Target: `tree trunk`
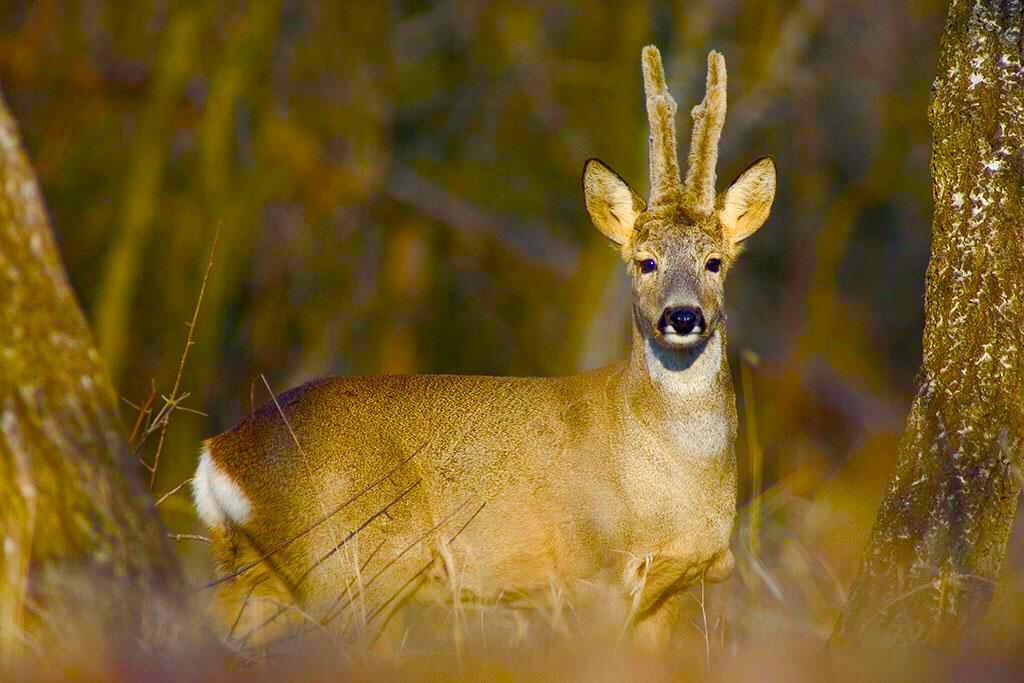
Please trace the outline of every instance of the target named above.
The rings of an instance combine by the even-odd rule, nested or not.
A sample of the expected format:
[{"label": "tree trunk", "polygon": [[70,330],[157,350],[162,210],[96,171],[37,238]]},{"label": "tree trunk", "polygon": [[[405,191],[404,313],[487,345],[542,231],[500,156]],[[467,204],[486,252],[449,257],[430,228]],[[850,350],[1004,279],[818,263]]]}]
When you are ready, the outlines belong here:
[{"label": "tree trunk", "polygon": [[165,628],[159,615],[172,614],[181,585],[179,571],[121,431],[114,393],[100,365],[91,335],[68,282],[44,210],[34,174],[20,146],[14,122],[0,98],[0,534],[4,539],[0,558],[0,663],[32,653],[49,664],[66,656],[103,658],[102,643],[115,647],[148,638],[153,627]]},{"label": "tree trunk", "polygon": [[1021,2],[1006,0],[953,0],[946,23],[929,115],[933,136],[933,243],[926,284],[926,316],[920,384],[898,452],[896,471],[890,482],[847,606],[832,636],[835,644],[876,642],[898,648],[915,643],[952,644],[983,615],[997,584],[1021,490],[1020,457],[1024,436],[1024,366],[1020,363],[1024,337],[1024,85]]}]

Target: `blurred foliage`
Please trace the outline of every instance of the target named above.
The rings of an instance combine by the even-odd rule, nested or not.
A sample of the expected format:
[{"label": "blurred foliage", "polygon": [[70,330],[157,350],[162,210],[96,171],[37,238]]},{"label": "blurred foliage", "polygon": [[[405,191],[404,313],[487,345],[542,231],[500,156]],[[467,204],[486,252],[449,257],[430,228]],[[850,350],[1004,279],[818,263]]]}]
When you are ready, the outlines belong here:
[{"label": "blurred foliage", "polygon": [[[762,358],[750,374],[755,416],[770,500],[805,501],[782,509],[828,586],[830,598],[809,598],[817,628],[828,629],[866,536],[904,423],[919,357],[931,209],[927,103],[946,3],[939,0],[741,0],[658,2],[307,2],[260,0],[244,3],[6,0],[0,13],[0,81],[36,166],[69,270],[122,396],[139,405],[151,390],[169,393],[217,225],[222,235],[183,381],[188,406],[210,417],[178,412],[171,427],[155,489],[166,492],[191,474],[200,442],[267,399],[260,373],[278,390],[322,374],[386,372],[559,374],[621,358],[628,343],[628,287],[616,253],[587,221],[578,180],[584,159],[598,155],[646,195],[646,132],[638,56],[644,43],[658,43],[682,113],[699,100],[706,50],[723,50],[729,65],[730,104],[719,164],[720,188],[758,156],[772,153],[779,163],[780,187],[772,218],[754,239],[728,287],[734,371],[745,348]],[[179,495],[161,507],[172,527],[184,531],[191,520],[188,502]],[[689,117],[679,115],[680,139],[688,139]],[[741,468],[746,472],[747,441],[740,439]],[[132,425],[136,412],[125,404],[125,423]],[[767,511],[765,534],[778,520]]]}]

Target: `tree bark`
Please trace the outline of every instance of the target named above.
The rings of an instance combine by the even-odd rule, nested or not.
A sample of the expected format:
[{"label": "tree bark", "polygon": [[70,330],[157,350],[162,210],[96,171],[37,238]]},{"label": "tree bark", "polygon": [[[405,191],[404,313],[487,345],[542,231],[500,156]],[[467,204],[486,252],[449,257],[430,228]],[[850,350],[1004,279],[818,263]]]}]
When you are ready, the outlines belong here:
[{"label": "tree bark", "polygon": [[35,654],[49,663],[64,657],[103,657],[102,644],[114,647],[149,638],[153,627],[165,628],[159,616],[173,614],[181,584],[178,567],[127,447],[118,418],[114,393],[101,367],[92,337],[65,274],[31,166],[20,146],[14,122],[0,98],[0,537],[0,662]]},{"label": "tree bark", "polygon": [[834,644],[882,644],[897,648],[915,644],[952,645],[984,615],[996,586],[1021,492],[1020,455],[1024,437],[1024,366],[1020,363],[1024,336],[1024,86],[1021,2],[1013,0],[953,0],[947,19],[929,113],[933,136],[933,243],[926,284],[926,317],[919,387],[898,452],[896,471],[890,481],[847,606],[833,634]]}]

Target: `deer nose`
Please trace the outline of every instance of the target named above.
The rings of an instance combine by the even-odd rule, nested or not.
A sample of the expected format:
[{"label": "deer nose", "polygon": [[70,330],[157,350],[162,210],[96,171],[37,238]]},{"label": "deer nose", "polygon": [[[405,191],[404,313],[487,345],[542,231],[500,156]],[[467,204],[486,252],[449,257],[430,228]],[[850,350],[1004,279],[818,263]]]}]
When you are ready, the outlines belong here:
[{"label": "deer nose", "polygon": [[686,306],[666,309],[662,319],[669,324],[677,334],[685,336],[692,333],[696,328],[703,328],[704,320],[702,312],[699,307],[693,307]]}]

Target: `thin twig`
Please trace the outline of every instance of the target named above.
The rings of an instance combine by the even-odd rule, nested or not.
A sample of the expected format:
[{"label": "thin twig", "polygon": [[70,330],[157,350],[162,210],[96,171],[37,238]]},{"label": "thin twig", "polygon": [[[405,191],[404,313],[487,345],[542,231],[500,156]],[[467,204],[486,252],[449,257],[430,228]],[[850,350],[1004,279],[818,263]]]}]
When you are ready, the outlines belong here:
[{"label": "thin twig", "polygon": [[178,485],[166,493],[162,496],[156,501],[154,506],[158,506],[162,503],[167,499],[178,492],[184,487],[193,481],[193,477],[189,477]]},{"label": "thin twig", "polygon": [[182,411],[203,417],[209,418],[209,414],[202,411],[196,409],[183,406],[178,406],[177,409]]},{"label": "thin twig", "polygon": [[[371,621],[377,616],[409,586],[433,565],[437,558],[436,555],[423,566],[415,573],[394,593],[383,603],[372,612],[367,619],[367,623]],[[447,540],[446,544],[451,544],[463,532],[482,510],[486,504],[486,500],[477,509],[457,531]]]},{"label": "thin twig", "polygon": [[365,494],[388,479],[423,450],[426,442],[415,451],[400,462],[391,470],[383,475],[337,506],[325,516],[315,521],[304,529],[255,560],[222,577],[215,580],[197,589],[199,591],[208,589],[235,578],[261,564],[275,554],[309,533]]},{"label": "thin twig", "polygon": [[[194,332],[212,268],[216,251],[220,236],[221,225],[218,223],[214,236],[213,242],[200,290],[190,323],[188,323],[188,333],[185,345],[182,352],[176,377],[167,405],[173,405],[178,401],[177,397],[189,351],[194,342],[192,341]],[[168,417],[162,424],[157,447],[152,466],[149,484],[149,489],[152,490],[155,480],[169,421],[169,412]]]},{"label": "thin twig", "polygon": [[195,534],[175,533],[168,533],[167,537],[175,541],[185,541],[183,540],[196,541],[210,544],[214,543],[211,539],[205,536]]},{"label": "thin twig", "polygon": [[423,481],[419,479],[401,493],[384,507],[374,513],[368,518],[361,523],[358,527],[346,535],[340,542],[336,542],[333,548],[320,558],[301,575],[295,582],[295,587],[301,585],[316,568],[336,553],[357,535],[382,515],[386,514],[390,508],[397,504]]},{"label": "thin twig", "polygon": [[747,444],[750,478],[749,529],[748,545],[750,554],[753,558],[757,558],[760,551],[760,536],[762,513],[763,463],[764,459],[758,436],[758,426],[752,373],[752,369],[758,365],[760,360],[754,352],[744,349],[741,353],[741,379],[744,403],[745,429],[747,437]]},{"label": "thin twig", "polygon": [[242,601],[241,606],[238,612],[230,630],[227,636],[227,640],[231,641],[245,611],[248,606],[250,598],[257,588],[264,582],[270,579],[273,576],[268,572],[262,577],[254,581],[249,588],[248,592]]},{"label": "thin twig", "polygon": [[705,658],[706,680],[711,681],[711,668],[710,647],[707,614],[705,604],[705,579],[703,575],[701,577],[701,596],[700,605],[703,622],[703,633],[704,639],[706,660]]},{"label": "thin twig", "polygon": [[[318,481],[314,476],[308,457],[281,406],[265,375],[261,373],[260,377],[263,382],[303,461],[310,484],[317,498],[323,515],[327,516],[327,507]],[[328,529],[336,549],[341,547],[344,543],[339,544],[336,531],[333,524],[329,524]],[[333,550],[328,556],[333,554]]]},{"label": "thin twig", "polygon": [[155,380],[151,378],[150,392],[141,406],[136,407],[137,413],[137,417],[134,425],[128,440],[129,444],[134,443],[141,427],[144,419],[151,411],[152,404],[155,399],[157,394],[155,384]]},{"label": "thin twig", "polygon": [[[383,573],[417,545],[439,529],[457,514],[464,509],[471,499],[467,499],[454,510],[444,517],[436,524],[410,543],[386,563],[362,586],[363,591],[374,583]],[[338,605],[348,592],[351,579],[346,584],[345,590],[340,593],[338,597],[325,614],[322,621],[326,626],[344,611],[352,602],[352,598],[343,604]],[[380,546],[370,555],[376,554]],[[369,557],[363,567],[364,569],[368,563]]]}]

